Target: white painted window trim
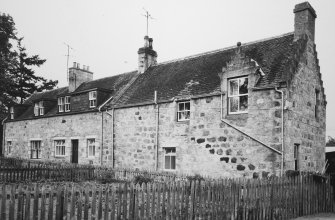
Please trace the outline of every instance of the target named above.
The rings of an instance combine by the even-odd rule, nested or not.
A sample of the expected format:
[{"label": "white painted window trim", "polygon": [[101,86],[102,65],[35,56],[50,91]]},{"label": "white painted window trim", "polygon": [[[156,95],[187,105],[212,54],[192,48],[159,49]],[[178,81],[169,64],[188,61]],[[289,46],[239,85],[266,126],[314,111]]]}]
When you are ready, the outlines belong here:
[{"label": "white painted window trim", "polygon": [[[13,146],[13,141],[11,140],[7,140],[6,143],[6,151],[7,155],[11,155],[12,154]],[[10,141],[10,146],[9,144]]]},{"label": "white painted window trim", "polygon": [[[60,139],[58,138],[53,140],[54,144],[54,153],[55,157],[65,157],[67,156],[66,151],[66,140],[64,139]],[[57,146],[62,146],[60,147],[64,146],[64,154],[57,154]],[[57,145],[58,140],[59,141],[64,141],[63,145]]]},{"label": "white painted window trim", "polygon": [[59,97],[58,100],[58,112],[64,112],[64,97]]},{"label": "white painted window trim", "polygon": [[[177,171],[177,159],[176,154],[176,147],[165,147],[163,148],[164,150],[164,157],[163,162],[164,160],[163,169],[165,171],[171,171],[173,172]],[[166,165],[165,162],[165,157],[167,156],[171,156],[169,157],[174,156],[175,158],[175,169],[167,169],[165,165]],[[174,149],[175,151],[175,152],[171,153],[166,153],[167,148],[168,149]],[[170,161],[170,168],[171,166],[171,159]]]},{"label": "white painted window trim", "polygon": [[70,99],[72,97],[68,96],[65,96],[64,101],[64,108],[65,112],[69,112],[71,110]]},{"label": "white painted window trim", "polygon": [[[237,80],[238,84],[238,89],[239,87],[239,79],[246,78],[248,79],[248,76],[241,76],[243,77],[231,78],[233,79],[228,79],[228,88],[227,92],[228,96],[228,114],[232,115],[235,114],[239,114],[248,113],[248,110],[246,111],[239,111],[239,110],[236,112],[231,112],[230,109],[230,98],[245,96],[247,96],[248,99],[249,97],[249,93],[240,95],[240,94],[235,95],[231,95],[230,92],[230,81]],[[240,108],[240,104],[238,101],[238,109]],[[248,104],[248,108],[249,110],[249,102]],[[249,81],[248,82],[249,84]],[[239,91],[238,92],[239,94]]]},{"label": "white painted window trim", "polygon": [[96,107],[97,103],[97,91],[90,91],[89,94],[89,107],[91,108]]},{"label": "white painted window trim", "polygon": [[[95,158],[96,154],[96,149],[97,151],[96,146],[97,146],[96,143],[96,138],[88,138],[86,139],[87,149],[87,157],[90,158]],[[94,151],[91,151],[95,154],[94,155],[90,155],[90,146],[94,146]],[[94,140],[94,145],[90,145],[89,142],[89,140]]]},{"label": "white painted window trim", "polygon": [[14,107],[12,107],[14,106],[10,107],[10,119],[14,119]]},{"label": "white painted window trim", "polygon": [[[191,103],[190,101],[180,101],[182,102],[177,102],[177,120],[178,122],[189,121],[191,116]],[[189,118],[187,119],[183,119],[179,118],[179,113],[183,113],[184,112],[189,112]],[[189,107],[190,107],[188,110],[185,110],[186,103],[189,103]],[[184,104],[184,110],[180,110],[180,104]]]},{"label": "white painted window trim", "polygon": [[39,101],[38,105],[39,107],[39,115],[42,116],[44,115],[44,101]]},{"label": "white painted window trim", "polygon": [[[42,145],[42,141],[38,139],[33,139],[35,140],[30,140],[30,159],[37,160],[41,159]],[[40,142],[39,149],[39,154],[35,154],[39,156],[40,157],[33,158],[32,155],[33,142]]]}]

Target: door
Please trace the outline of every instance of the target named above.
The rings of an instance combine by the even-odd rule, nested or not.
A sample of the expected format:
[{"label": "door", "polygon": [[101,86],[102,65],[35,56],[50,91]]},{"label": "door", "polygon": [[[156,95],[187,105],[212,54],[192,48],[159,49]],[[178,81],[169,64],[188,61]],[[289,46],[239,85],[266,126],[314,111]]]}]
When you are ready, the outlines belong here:
[{"label": "door", "polygon": [[72,156],[71,161],[72,163],[76,163],[77,165],[78,161],[78,140],[71,140],[72,150]]}]

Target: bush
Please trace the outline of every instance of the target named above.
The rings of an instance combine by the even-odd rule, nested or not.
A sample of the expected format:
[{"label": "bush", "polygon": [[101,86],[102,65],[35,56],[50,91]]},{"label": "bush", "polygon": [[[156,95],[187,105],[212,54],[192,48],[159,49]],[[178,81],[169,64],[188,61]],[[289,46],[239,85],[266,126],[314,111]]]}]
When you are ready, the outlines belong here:
[{"label": "bush", "polygon": [[153,182],[153,179],[147,175],[143,174],[142,174],[140,175],[135,176],[134,181],[133,179],[133,183],[136,185],[138,184],[142,185],[142,183],[148,184],[147,183]]},{"label": "bush", "polygon": [[188,181],[192,182],[193,181],[199,181],[199,182],[204,180],[204,179],[201,175],[197,174],[196,174],[192,176],[187,176]]}]

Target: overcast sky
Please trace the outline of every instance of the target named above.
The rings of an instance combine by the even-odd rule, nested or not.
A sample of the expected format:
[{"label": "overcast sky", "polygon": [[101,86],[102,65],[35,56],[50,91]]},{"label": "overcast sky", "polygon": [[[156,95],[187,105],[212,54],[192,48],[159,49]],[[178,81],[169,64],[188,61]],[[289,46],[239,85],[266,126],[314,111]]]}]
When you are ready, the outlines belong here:
[{"label": "overcast sky", "polygon": [[[74,49],[70,51],[70,66],[74,62],[78,62],[82,65],[89,65],[94,74],[95,79],[131,71],[137,69],[137,49],[143,45],[143,38],[146,33],[146,21],[143,8],[149,11],[153,18],[149,24],[149,36],[154,38],[153,46],[158,53],[158,62],[160,62],[235,45],[239,41],[243,43],[279,35],[293,31],[294,25],[294,18],[293,9],[295,4],[302,2],[297,0],[256,0],[250,1],[234,0],[194,0],[190,1],[172,0],[167,1],[149,0],[125,0],[121,1],[103,0],[96,1],[90,0],[32,0],[28,1],[20,0],[0,0],[0,12],[10,14],[14,19],[19,35],[24,37],[24,44],[30,54],[38,54],[47,61],[42,67],[37,70],[37,74],[47,78],[59,81],[59,87],[67,85],[66,73],[67,53],[67,47],[64,43],[68,44]],[[335,102],[334,98],[335,86],[330,84],[335,82],[335,71],[333,67],[335,46],[335,0],[309,0],[317,13],[316,28],[316,42],[320,66],[328,102],[327,109],[327,134],[335,137]]]}]

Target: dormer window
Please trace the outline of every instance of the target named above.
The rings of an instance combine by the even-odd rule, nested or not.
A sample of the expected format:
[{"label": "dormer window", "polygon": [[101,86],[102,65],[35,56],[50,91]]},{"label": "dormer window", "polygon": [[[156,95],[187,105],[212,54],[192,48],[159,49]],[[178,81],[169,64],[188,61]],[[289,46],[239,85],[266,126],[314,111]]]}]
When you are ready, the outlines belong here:
[{"label": "dormer window", "polygon": [[58,100],[58,112],[64,112],[64,97],[59,97]]},{"label": "dormer window", "polygon": [[10,107],[10,119],[14,119],[14,107]]},{"label": "dormer window", "polygon": [[37,116],[43,116],[44,114],[44,102],[42,101],[38,101],[40,102],[35,102],[34,107],[34,115]]},{"label": "dormer window", "polygon": [[69,112],[70,110],[70,96],[65,96],[65,112]]},{"label": "dormer window", "polygon": [[242,77],[238,78],[230,79],[228,81],[228,113],[231,114],[247,113],[248,111],[248,77]]},{"label": "dormer window", "polygon": [[97,91],[92,91],[90,92],[89,93],[89,107],[91,108],[96,107],[97,101]]}]

